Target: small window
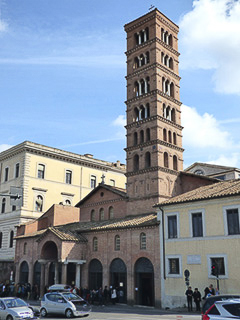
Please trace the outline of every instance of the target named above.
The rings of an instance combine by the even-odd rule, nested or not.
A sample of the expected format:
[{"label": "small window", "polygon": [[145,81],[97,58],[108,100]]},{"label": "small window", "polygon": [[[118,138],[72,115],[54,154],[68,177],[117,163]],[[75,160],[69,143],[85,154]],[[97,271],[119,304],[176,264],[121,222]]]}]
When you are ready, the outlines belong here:
[{"label": "small window", "polygon": [[5,182],[8,181],[9,176],[8,178],[9,174],[9,168],[7,168],[9,167],[5,168],[5,173],[4,180]]},{"label": "small window", "polygon": [[119,251],[120,249],[120,237],[121,236],[117,235],[115,237],[115,251]]},{"label": "small window", "polygon": [[104,220],[104,210],[102,207],[99,212],[99,220],[102,221]]},{"label": "small window", "polygon": [[15,178],[18,178],[19,177],[20,167],[19,163],[17,163],[15,167]]},{"label": "small window", "polygon": [[226,275],[225,270],[225,268],[224,257],[211,257],[211,267],[214,266],[216,267],[218,275],[220,276],[224,276]]},{"label": "small window", "polygon": [[140,249],[142,250],[146,250],[146,234],[145,233],[141,233],[140,236]]},{"label": "small window", "polygon": [[26,254],[27,252],[27,243],[24,243],[23,254]]},{"label": "small window", "polygon": [[6,207],[6,198],[3,198],[2,200],[2,204],[1,213],[5,213]]},{"label": "small window", "polygon": [[43,208],[43,197],[40,195],[38,195],[35,202],[35,210],[39,212],[42,212]]},{"label": "small window", "polygon": [[112,206],[109,208],[109,218],[110,220],[114,218],[114,210]]},{"label": "small window", "polygon": [[10,236],[9,247],[12,248],[13,246],[13,242],[14,232],[12,231],[10,232]]},{"label": "small window", "polygon": [[176,215],[172,215],[167,217],[168,229],[168,239],[178,238],[177,237],[177,217]]},{"label": "small window", "polygon": [[239,218],[238,209],[229,209],[225,212],[227,212],[227,216],[228,234],[231,235],[240,234],[239,222]]},{"label": "small window", "polygon": [[96,251],[94,252],[98,251],[98,241],[97,237],[94,237],[93,240],[93,251]]},{"label": "small window", "polygon": [[16,211],[16,205],[13,205],[12,207],[12,211]]},{"label": "small window", "polygon": [[41,164],[38,164],[38,178],[40,179],[44,179],[45,175],[45,165]]},{"label": "small window", "polygon": [[111,179],[110,180],[110,185],[114,187],[115,187],[115,180]]},{"label": "small window", "polygon": [[91,221],[95,221],[96,219],[95,212],[94,208],[92,211],[91,209]]},{"label": "small window", "polygon": [[70,170],[66,170],[66,184],[72,184],[72,171]]},{"label": "small window", "polygon": [[96,176],[92,175],[91,176],[91,187],[92,189],[96,187]]},{"label": "small window", "polygon": [[177,258],[170,258],[168,259],[169,263],[169,274],[178,274],[180,273],[179,264],[179,259]]}]

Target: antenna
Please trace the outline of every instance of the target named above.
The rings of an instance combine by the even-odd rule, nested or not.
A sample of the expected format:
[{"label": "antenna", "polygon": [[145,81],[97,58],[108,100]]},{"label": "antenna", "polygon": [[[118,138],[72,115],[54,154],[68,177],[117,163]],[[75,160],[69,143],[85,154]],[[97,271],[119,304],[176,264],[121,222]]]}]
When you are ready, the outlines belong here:
[{"label": "antenna", "polygon": [[153,5],[151,5],[149,9],[150,12],[152,10],[156,7]]}]

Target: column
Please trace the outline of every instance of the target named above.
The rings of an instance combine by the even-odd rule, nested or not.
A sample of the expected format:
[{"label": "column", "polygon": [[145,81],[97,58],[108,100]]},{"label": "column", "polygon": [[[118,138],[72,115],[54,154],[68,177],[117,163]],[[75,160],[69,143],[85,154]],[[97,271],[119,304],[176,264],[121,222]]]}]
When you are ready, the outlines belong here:
[{"label": "column", "polygon": [[45,263],[41,263],[41,275],[40,290],[40,297],[42,297],[44,295],[45,291],[45,265],[46,265]]},{"label": "column", "polygon": [[144,79],[145,89],[145,93],[149,92],[148,91],[148,84],[146,79]]},{"label": "column", "polygon": [[20,274],[20,268],[18,267],[20,267],[19,263],[16,263],[15,266],[16,270],[15,268],[15,283],[19,283],[20,276],[19,272]]},{"label": "column", "polygon": [[142,93],[141,82],[139,81],[137,81],[139,85],[139,87],[138,96],[142,95]]},{"label": "column", "polygon": [[141,37],[140,33],[137,33],[138,37],[138,44],[141,44]]},{"label": "column", "polygon": [[162,81],[163,91],[163,93],[166,93],[165,87],[165,83],[166,81],[163,77]]},{"label": "column", "polygon": [[58,262],[55,262],[55,271],[54,280],[54,284],[58,284],[59,282],[59,266]]},{"label": "column", "polygon": [[81,265],[77,263],[76,266],[76,271],[75,280],[75,284],[79,289],[81,285],[80,277],[81,271]]},{"label": "column", "polygon": [[147,35],[146,30],[143,30],[144,36],[144,42],[148,41],[147,40]]},{"label": "column", "polygon": [[63,284],[67,284],[67,263],[63,263],[62,266],[62,282]]}]

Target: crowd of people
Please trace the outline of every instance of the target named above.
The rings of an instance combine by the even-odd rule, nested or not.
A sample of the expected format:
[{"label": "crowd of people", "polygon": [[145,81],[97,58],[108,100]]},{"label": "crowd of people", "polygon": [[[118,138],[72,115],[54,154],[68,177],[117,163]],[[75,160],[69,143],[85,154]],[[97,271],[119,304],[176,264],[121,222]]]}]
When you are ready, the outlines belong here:
[{"label": "crowd of people", "polygon": [[189,286],[185,293],[187,300],[188,311],[193,311],[192,302],[194,301],[196,307],[196,311],[200,311],[200,308],[201,300],[213,295],[217,295],[218,294],[218,290],[215,291],[212,284],[209,285],[209,286],[204,289],[204,292],[203,299],[201,294],[198,289],[199,288],[195,288],[194,291],[192,290],[191,286]]},{"label": "crowd of people", "polygon": [[0,297],[17,297],[28,300],[32,299],[34,300],[38,300],[39,298],[39,288],[37,284],[36,284],[32,286],[31,285],[30,283],[20,284],[21,283],[16,284],[13,282],[7,282],[5,283],[0,283]]}]

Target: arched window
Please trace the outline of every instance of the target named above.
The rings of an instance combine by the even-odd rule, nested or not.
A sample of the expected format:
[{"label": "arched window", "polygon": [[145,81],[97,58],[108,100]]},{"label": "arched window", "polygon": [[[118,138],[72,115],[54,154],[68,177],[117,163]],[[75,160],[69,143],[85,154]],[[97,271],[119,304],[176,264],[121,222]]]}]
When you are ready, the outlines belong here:
[{"label": "arched window", "polygon": [[146,93],[145,88],[145,79],[141,79],[140,82],[140,91],[139,95],[141,95],[145,93]]},{"label": "arched window", "polygon": [[139,121],[139,112],[138,108],[135,107],[134,110],[134,114],[133,121],[136,121],[134,122]]},{"label": "arched window", "polygon": [[172,82],[170,85],[170,96],[173,97],[174,97],[174,85]]},{"label": "arched window", "polygon": [[23,254],[26,254],[27,252],[27,243],[25,241],[23,249]]},{"label": "arched window", "polygon": [[147,118],[150,117],[150,108],[149,104],[146,105],[146,109],[147,115],[146,116]]},{"label": "arched window", "polygon": [[137,57],[135,57],[134,62],[134,69],[137,69],[139,66],[139,58]]},{"label": "arched window", "polygon": [[171,111],[171,121],[176,122],[175,111],[174,107]]},{"label": "arched window", "polygon": [[35,210],[39,212],[42,212],[43,208],[43,197],[40,195],[38,195],[35,202]]},{"label": "arched window", "polygon": [[139,116],[140,120],[144,119],[145,117],[145,108],[142,106],[140,106],[140,115]]},{"label": "arched window", "polygon": [[134,171],[138,171],[139,169],[139,156],[136,154],[133,159],[133,169]]},{"label": "arched window", "polygon": [[147,168],[151,167],[151,156],[150,152],[146,152],[145,157],[145,168]]},{"label": "arched window", "polygon": [[9,242],[9,247],[12,248],[13,246],[13,242],[14,232],[12,231],[10,231]]},{"label": "arched window", "polygon": [[177,171],[178,169],[177,155],[176,157],[174,154],[173,159],[173,169]]},{"label": "arched window", "polygon": [[166,119],[171,120],[171,110],[169,106],[168,106],[166,110]]},{"label": "arched window", "polygon": [[142,53],[140,56],[140,62],[139,66],[143,66],[145,63],[144,55]]},{"label": "arched window", "polygon": [[91,221],[95,221],[96,220],[95,211],[93,208],[91,211]]},{"label": "arched window", "polygon": [[146,130],[146,141],[150,141],[150,130],[148,127]]},{"label": "arched window", "polygon": [[169,167],[168,158],[168,153],[166,152],[164,152],[164,167],[168,168]]},{"label": "arched window", "polygon": [[139,87],[139,83],[137,82],[135,82],[134,87],[134,92],[136,97],[138,97],[140,94]]},{"label": "arched window", "polygon": [[140,143],[144,143],[144,132],[142,129],[140,132]]},{"label": "arched window", "polygon": [[162,51],[161,56],[161,61],[164,65],[164,53]]},{"label": "arched window", "polygon": [[169,36],[168,43],[170,46],[173,46],[172,37],[171,33]]},{"label": "arched window", "polygon": [[93,251],[96,251],[94,252],[98,251],[98,241],[97,237],[94,237],[93,240]]},{"label": "arched window", "polygon": [[174,131],[173,136],[173,144],[176,145],[177,145],[177,141],[176,134]]},{"label": "arched window", "polygon": [[6,207],[6,198],[3,198],[2,201],[1,213],[5,213]]},{"label": "arched window", "polygon": [[145,233],[141,233],[140,236],[140,249],[142,250],[146,250],[146,234]]},{"label": "arched window", "polygon": [[146,79],[146,88],[145,93],[149,93],[150,91],[150,79],[148,76]]},{"label": "arched window", "polygon": [[71,201],[68,199],[65,200],[65,205],[71,206]]},{"label": "arched window", "polygon": [[169,60],[169,68],[173,70],[173,59],[171,57]]},{"label": "arched window", "polygon": [[168,131],[168,142],[171,143],[172,143],[172,136],[171,131]]},{"label": "arched window", "polygon": [[163,132],[163,140],[166,141],[167,141],[167,131],[164,127]]},{"label": "arched window", "polygon": [[138,136],[137,132],[134,132],[134,134],[133,139],[134,137],[133,141],[133,145],[136,146],[138,143]]},{"label": "arched window", "polygon": [[99,212],[99,220],[102,221],[104,220],[104,210],[102,207]]},{"label": "arched window", "polygon": [[117,235],[115,237],[115,243],[114,241],[115,245],[115,251],[119,251],[120,249],[120,237],[121,236]]},{"label": "arched window", "polygon": [[146,64],[150,62],[150,57],[149,52],[146,52],[145,60]]},{"label": "arched window", "polygon": [[2,244],[3,234],[4,233],[0,232],[0,248],[2,248]]},{"label": "arched window", "polygon": [[114,217],[114,210],[112,206],[110,207],[109,208],[109,219],[113,219]]}]

